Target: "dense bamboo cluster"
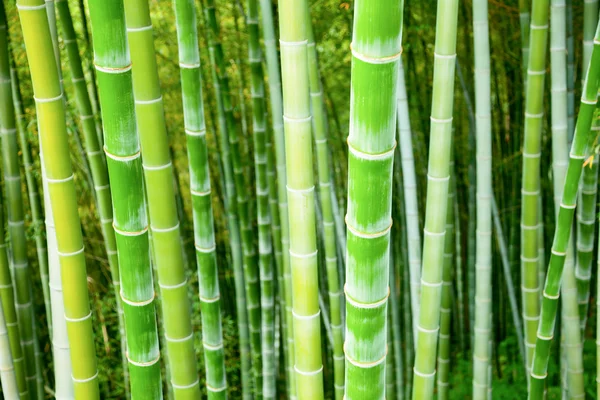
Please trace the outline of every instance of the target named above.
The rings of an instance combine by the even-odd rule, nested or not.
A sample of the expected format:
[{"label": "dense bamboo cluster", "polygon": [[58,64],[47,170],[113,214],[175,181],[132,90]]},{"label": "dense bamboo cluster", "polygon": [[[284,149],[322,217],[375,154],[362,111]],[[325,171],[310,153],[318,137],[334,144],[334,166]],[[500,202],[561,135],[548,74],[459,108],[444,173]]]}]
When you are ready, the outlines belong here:
[{"label": "dense bamboo cluster", "polygon": [[600,273],[600,239],[597,235],[600,114],[600,29],[598,0],[510,0],[501,5],[487,0],[420,2],[413,0],[357,0],[353,2],[280,0],[150,2],[146,0],[22,0],[0,3],[0,397],[7,399],[286,399],[309,400],[553,398],[577,399],[600,395]]}]

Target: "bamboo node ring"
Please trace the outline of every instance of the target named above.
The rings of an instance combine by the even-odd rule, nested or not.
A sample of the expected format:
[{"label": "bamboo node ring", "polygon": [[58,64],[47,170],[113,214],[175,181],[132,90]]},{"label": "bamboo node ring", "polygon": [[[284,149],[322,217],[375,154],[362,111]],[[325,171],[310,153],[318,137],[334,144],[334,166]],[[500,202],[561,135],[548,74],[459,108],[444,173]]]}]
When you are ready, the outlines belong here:
[{"label": "bamboo node ring", "polygon": [[160,359],[160,352],[156,358],[150,361],[146,362],[142,362],[134,361],[129,357],[129,353],[127,351],[126,353],[126,357],[129,363],[130,363],[135,366],[142,367],[149,367],[157,363]]},{"label": "bamboo node ring", "polygon": [[294,365],[294,368],[295,372],[301,375],[306,376],[314,376],[319,374],[322,373],[323,369],[323,368],[322,364],[321,367],[318,369],[314,371],[307,371],[309,372],[299,370],[297,367],[297,365]]},{"label": "bamboo node ring", "polygon": [[191,388],[195,386],[199,385],[199,379],[197,379],[197,380],[190,384],[186,385],[180,385],[176,384],[172,381],[171,380],[171,384],[174,389],[177,389],[182,390]]},{"label": "bamboo node ring", "polygon": [[92,314],[91,310],[88,314],[82,317],[78,318],[68,318],[65,313],[64,317],[66,321],[75,323],[76,322],[81,322],[91,318]]},{"label": "bamboo node ring", "polygon": [[361,53],[354,49],[354,48],[351,42],[350,47],[352,56],[366,63],[373,64],[385,64],[395,62],[400,59],[403,51],[401,47],[399,52],[390,56],[378,57],[372,57]]}]

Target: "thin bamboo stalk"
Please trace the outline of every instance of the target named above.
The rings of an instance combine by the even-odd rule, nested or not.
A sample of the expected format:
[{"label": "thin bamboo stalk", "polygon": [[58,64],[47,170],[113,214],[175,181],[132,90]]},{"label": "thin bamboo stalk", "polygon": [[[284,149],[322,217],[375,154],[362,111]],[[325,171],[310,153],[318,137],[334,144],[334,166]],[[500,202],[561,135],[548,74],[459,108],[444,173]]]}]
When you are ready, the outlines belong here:
[{"label": "thin bamboo stalk", "polygon": [[[202,101],[200,58],[198,42],[196,11],[194,2],[189,0],[176,0],[175,5],[179,46],[180,73],[183,91],[184,119],[190,169],[190,181],[193,206],[194,232],[199,279],[202,316],[202,327],[208,397],[210,399],[226,399],[226,391],[217,389],[226,387],[226,383],[220,305],[220,292],[219,288],[212,205],[211,204],[211,191],[203,100]],[[242,306],[241,311],[246,311]]]},{"label": "thin bamboo stalk", "polygon": [[583,162],[585,158],[593,113],[597,104],[598,76],[600,76],[600,25],[596,31],[592,56],[586,78],[577,121],[577,126],[572,145],[560,207],[549,266],[544,289],[540,319],[531,372],[529,399],[536,400],[543,397],[549,355],[550,345],[553,335],[562,276],[576,203],[578,188]]},{"label": "thin bamboo stalk", "polygon": [[431,398],[433,393],[436,353],[439,327],[443,260],[448,188],[450,176],[450,156],[451,152],[453,103],[458,1],[451,1],[438,2],[437,13],[434,70],[433,84],[434,88],[432,100],[427,194],[424,236],[422,280],[416,355],[413,382],[413,399]]},{"label": "thin bamboo stalk", "polygon": [[2,300],[0,297],[0,379],[2,391],[5,398],[10,399],[19,399],[19,390],[18,388],[15,369],[13,365],[13,360],[7,328],[2,305]]}]

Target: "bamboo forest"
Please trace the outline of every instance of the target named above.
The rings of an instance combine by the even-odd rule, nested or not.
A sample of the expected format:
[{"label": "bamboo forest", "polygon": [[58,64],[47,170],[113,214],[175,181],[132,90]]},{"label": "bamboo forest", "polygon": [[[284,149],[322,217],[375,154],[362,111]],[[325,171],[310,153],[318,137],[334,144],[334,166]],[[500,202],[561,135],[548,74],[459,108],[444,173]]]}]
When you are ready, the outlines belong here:
[{"label": "bamboo forest", "polygon": [[2,0],[0,12],[0,399],[267,400],[600,399],[600,179],[600,0]]}]

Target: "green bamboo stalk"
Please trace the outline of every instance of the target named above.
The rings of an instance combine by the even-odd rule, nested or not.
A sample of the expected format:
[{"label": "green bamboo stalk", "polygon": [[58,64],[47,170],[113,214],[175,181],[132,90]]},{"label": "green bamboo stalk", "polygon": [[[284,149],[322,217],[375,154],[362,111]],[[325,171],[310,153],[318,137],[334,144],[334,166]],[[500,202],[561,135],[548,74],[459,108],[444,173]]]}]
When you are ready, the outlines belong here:
[{"label": "green bamboo stalk", "polygon": [[438,2],[437,15],[432,107],[431,118],[429,163],[428,168],[428,181],[424,238],[422,280],[416,355],[414,370],[413,399],[432,398],[434,385],[436,352],[439,326],[444,244],[450,164],[455,61],[456,57],[456,39],[458,0]]},{"label": "green bamboo stalk", "polygon": [[0,379],[2,391],[5,398],[10,399],[19,399],[19,391],[16,376],[16,372],[13,364],[13,360],[5,317],[4,316],[2,304],[2,300],[0,297]]},{"label": "green bamboo stalk", "polygon": [[249,324],[250,344],[252,355],[252,365],[255,381],[255,390],[262,388],[261,348],[261,321],[259,275],[254,244],[254,237],[250,217],[248,188],[243,173],[244,169],[240,149],[239,127],[233,115],[233,105],[223,50],[220,40],[220,30],[217,18],[214,0],[207,0],[204,8],[209,34],[209,44],[212,48],[212,60],[217,79],[216,83],[222,104],[224,122],[221,126],[221,136],[226,140],[226,145],[221,147],[228,153],[224,158],[229,161],[232,174],[227,182],[234,182],[236,195],[237,211],[239,215],[243,262],[244,276]]},{"label": "green bamboo stalk", "polygon": [[195,244],[198,267],[202,316],[202,333],[204,348],[207,390],[209,399],[226,399],[226,382],[220,308],[220,295],[218,278],[215,235],[213,225],[213,214],[210,195],[211,191],[203,100],[202,101],[200,58],[198,43],[197,24],[195,4],[192,0],[176,0],[175,4],[179,49],[180,74],[183,88],[184,119],[190,169],[190,189],[192,194]]},{"label": "green bamboo stalk", "polygon": [[495,232],[502,265],[504,278],[506,282],[507,290],[515,332],[520,353],[525,370],[527,370],[526,361],[526,352],[524,342],[523,329],[515,290],[511,274],[510,263],[505,239],[497,205],[494,197],[492,197],[492,212]]},{"label": "green bamboo stalk", "polygon": [[120,270],[121,296],[123,302],[130,382],[132,398],[157,399],[162,398],[162,393],[159,361],[160,357],[154,300],[155,295],[153,284],[145,200],[139,142],[134,115],[134,100],[132,89],[131,65],[126,36],[123,5],[120,0],[103,1],[96,0],[88,2],[93,36],[94,55],[102,114],[105,151],[112,190],[114,220],[113,224],[116,236]]},{"label": "green bamboo stalk", "polygon": [[523,151],[521,228],[521,278],[523,313],[527,354],[527,366],[531,365],[538,321],[539,321],[540,287],[538,272],[539,267],[538,234],[541,212],[539,208],[540,178],[541,134],[543,116],[543,94],[545,73],[546,47],[548,32],[548,0],[534,0],[532,4],[532,16],[530,28],[530,46],[532,50],[528,61],[524,139]]},{"label": "green bamboo stalk", "polygon": [[225,193],[225,205],[230,236],[231,257],[233,266],[236,295],[236,302],[241,358],[242,380],[243,384],[242,393],[244,400],[250,400],[253,396],[252,365],[249,334],[248,313],[248,307],[243,268],[243,260],[238,213],[237,195],[233,181],[233,171],[229,155],[229,144],[222,98],[219,86],[216,68],[215,51],[216,45],[209,36],[208,42],[210,58],[213,84],[215,88],[215,96],[217,107],[217,116],[220,134],[218,135],[221,155]]},{"label": "green bamboo stalk", "polygon": [[449,192],[447,198],[446,229],[444,246],[441,299],[440,316],[440,325],[437,362],[437,383],[438,399],[448,399],[449,393],[450,358],[451,354],[450,347],[451,324],[453,296],[452,277],[454,269],[454,250],[456,244],[454,234],[454,227],[455,215],[454,204],[456,195],[455,190],[455,182],[454,149],[451,150]]},{"label": "green bamboo stalk", "polygon": [[[131,58],[136,117],[143,161],[144,174],[154,258],[162,300],[161,302],[164,331],[167,344],[168,360],[173,391],[175,398],[197,397],[200,393],[195,354],[193,348],[193,334],[190,303],[187,294],[187,281],[183,257],[183,250],[180,238],[180,227],[172,179],[172,166],[164,117],[163,100],[161,93],[153,40],[153,33],[148,2],[144,0],[125,0],[124,4],[126,25]],[[222,344],[206,337],[204,341],[205,352],[215,351],[206,357],[214,360],[216,365],[222,350]],[[203,308],[215,310],[220,306],[218,292],[201,292]],[[210,391],[223,392],[226,387],[224,379],[216,381],[219,385],[207,387]],[[205,320],[210,315],[219,315],[216,311],[208,311],[202,314]]]},{"label": "green bamboo stalk", "polygon": [[259,262],[261,291],[261,328],[262,370],[263,378],[262,395],[264,399],[275,399],[276,379],[274,345],[274,313],[275,297],[274,292],[275,286],[273,269],[271,233],[270,229],[271,223],[268,200],[269,184],[267,173],[267,160],[266,145],[267,125],[266,118],[264,78],[262,64],[262,53],[259,42],[258,11],[258,0],[247,0],[247,25],[249,41],[248,48],[248,56],[251,73],[251,84],[254,154],[257,206]]},{"label": "green bamboo stalk", "polygon": [[[46,222],[45,223],[47,242],[47,259],[49,266],[49,284],[51,300],[52,313],[51,317],[54,330],[51,338],[53,349],[54,373],[55,385],[54,389],[56,399],[72,399],[74,396],[74,385],[71,377],[72,373],[71,355],[68,337],[67,324],[65,317],[65,309],[60,267],[60,260],[57,246],[56,233],[52,208],[48,194],[47,181],[45,178],[45,170],[42,163],[42,178]],[[43,158],[42,153],[39,158]]]},{"label": "green bamboo stalk", "polygon": [[[596,360],[598,366],[600,361],[600,318],[596,318]],[[596,299],[596,304],[598,310],[600,306],[600,274],[597,274]],[[600,393],[600,368],[597,368],[596,373],[596,393]],[[599,256],[597,256],[597,268],[600,268],[600,234],[598,237],[598,252]]]},{"label": "green bamboo stalk", "polygon": [[477,166],[476,164],[477,182],[476,236],[477,248],[476,252],[475,313],[473,362],[473,399],[486,399],[492,386],[488,370],[491,365],[492,356],[491,352],[492,330],[492,223],[491,201],[492,193],[492,140],[490,62],[489,28],[488,23],[488,5],[487,0],[478,0],[473,2],[473,22],[475,85],[476,152]]},{"label": "green bamboo stalk", "polygon": [[583,0],[583,45],[582,50],[583,54],[582,71],[582,84],[584,83],[583,79],[586,75],[586,68],[588,67],[593,47],[594,34],[598,21],[599,5],[597,0]]},{"label": "green bamboo stalk", "polygon": [[8,334],[13,365],[17,382],[19,399],[24,400],[30,399],[29,390],[26,378],[26,361],[23,355],[19,325],[17,321],[17,312],[15,306],[15,298],[7,250],[4,233],[4,207],[2,203],[2,194],[0,190],[0,225],[2,228],[0,231],[0,296],[2,303],[2,310],[5,321]]},{"label": "green bamboo stalk", "polygon": [[[389,269],[390,277],[390,311],[393,347],[394,361],[394,378],[397,386],[396,391],[396,400],[403,400],[405,387],[404,382],[404,363],[402,355],[402,340],[399,305],[399,295],[397,287],[396,257],[392,257],[392,265]],[[394,397],[387,396],[391,399]],[[392,250],[392,256],[394,253]]]},{"label": "green bamboo stalk", "polygon": [[[286,358],[287,362],[286,366],[288,395],[294,398],[296,393],[294,366],[294,349],[292,303],[292,291],[289,246],[289,224],[286,181],[286,167],[283,120],[283,106],[279,57],[276,46],[275,28],[273,20],[271,0],[260,0],[260,8],[262,20],[262,29],[266,61],[272,126],[277,178],[277,194],[279,214],[281,226],[281,241],[283,281],[278,285],[284,317],[285,335],[287,347]],[[275,189],[272,184],[271,190]]]},{"label": "green bamboo stalk", "polygon": [[407,223],[408,253],[410,280],[411,306],[414,336],[416,337],[419,308],[421,275],[421,241],[417,194],[417,183],[413,151],[411,127],[410,123],[408,101],[402,59],[399,63],[397,108],[398,116],[398,139],[401,156],[405,211]]},{"label": "green bamboo stalk", "polygon": [[596,31],[590,65],[587,73],[579,111],[577,123],[569,160],[560,207],[549,266],[545,284],[539,325],[532,367],[529,396],[531,400],[543,398],[545,378],[546,379],[550,345],[553,335],[562,276],[576,203],[578,188],[583,162],[586,156],[586,151],[593,113],[597,103],[598,76],[600,75],[600,25]]},{"label": "green bamboo stalk", "polygon": [[27,254],[27,245],[24,216],[22,190],[16,133],[16,123],[10,75],[10,67],[8,55],[8,31],[4,6],[0,6],[0,13],[0,66],[0,102],[2,106],[0,113],[0,133],[2,148],[2,162],[7,201],[8,228],[10,236],[10,260],[16,292],[16,306],[18,315],[21,338],[21,345],[25,356],[26,376],[30,398],[35,398],[37,391],[37,375],[36,370],[39,360],[34,348],[35,330],[34,312],[32,302],[31,277]]},{"label": "green bamboo stalk", "polygon": [[279,4],[280,40],[281,49],[284,123],[286,159],[287,198],[289,203],[290,246],[289,250],[292,287],[292,306],[294,337],[294,365],[297,395],[300,400],[311,399],[318,400],[324,398],[323,379],[323,369],[321,353],[320,311],[318,303],[318,285],[316,229],[314,198],[313,156],[312,150],[307,38],[308,5],[306,1],[283,0]]},{"label": "green bamboo stalk", "polygon": [[52,315],[50,300],[48,256],[44,232],[45,230],[43,218],[44,213],[41,206],[38,183],[34,175],[34,168],[30,145],[27,138],[27,131],[18,78],[14,61],[11,57],[11,66],[10,71],[12,91],[12,98],[16,115],[16,122],[23,165],[25,171],[26,183],[36,246],[36,250],[46,313],[49,331],[51,335],[53,334]]},{"label": "green bamboo stalk", "polygon": [[567,45],[566,43],[567,51],[567,105],[568,141],[570,147],[571,145],[575,129],[575,89],[574,85],[575,81],[575,54],[573,30],[573,19],[572,0],[566,0],[566,37]]},{"label": "green bamboo stalk", "polygon": [[393,1],[378,2],[357,1],[355,5],[352,56],[350,131],[348,139],[349,158],[348,181],[348,206],[346,218],[347,231],[346,284],[346,314],[347,322],[345,347],[346,361],[346,399],[370,398],[375,399],[385,399],[385,373],[387,321],[387,302],[389,294],[389,259],[391,216],[393,158],[396,142],[398,64],[401,53],[401,45],[403,2]]},{"label": "green bamboo stalk", "polygon": [[[580,206],[577,213],[577,254],[575,270],[575,276],[577,283],[579,317],[582,333],[586,326],[589,305],[590,285],[592,270],[596,216],[598,176],[598,162],[595,156],[588,168],[584,168],[580,191],[579,202]],[[592,131],[590,136],[592,141],[596,139],[600,126],[597,122],[593,122]]]},{"label": "green bamboo stalk", "polygon": [[530,4],[528,0],[519,0],[519,17],[520,23],[521,43],[522,63],[523,79],[524,85],[527,81],[527,70],[530,50],[529,46],[530,26],[530,10],[529,8]]},{"label": "green bamboo stalk", "polygon": [[93,337],[93,332],[87,285],[84,248],[68,145],[65,118],[65,107],[57,67],[54,61],[54,54],[45,3],[41,0],[19,0],[17,4],[28,58],[37,110],[41,149],[53,157],[43,159],[48,187],[48,192],[55,218],[56,228],[57,246],[60,258],[65,309],[73,369],[73,380],[75,396],[85,398],[99,398],[98,373]]},{"label": "green bamboo stalk", "polygon": [[119,321],[119,331],[121,335],[121,344],[122,358],[125,378],[127,381],[127,362],[125,354],[126,350],[123,315],[123,308],[120,297],[119,269],[115,235],[113,225],[113,213],[111,201],[111,195],[106,160],[99,138],[103,133],[98,133],[90,96],[83,71],[81,58],[72,19],[67,0],[55,0],[56,8],[60,17],[63,38],[71,72],[71,81],[75,89],[77,110],[82,128],[84,138],[87,160],[90,167],[99,217],[111,274],[112,283],[116,298]]},{"label": "green bamboo stalk", "polygon": [[387,396],[392,399],[396,397],[395,379],[394,362],[395,362],[394,358],[395,354],[394,349],[394,343],[392,337],[391,307],[389,307],[388,310],[387,338],[387,346],[390,353],[386,357],[386,365],[385,374],[386,387],[385,391]]},{"label": "green bamboo stalk", "polygon": [[344,394],[344,373],[343,328],[341,316],[341,301],[342,295],[337,268],[338,262],[337,258],[335,224],[332,208],[331,173],[329,166],[327,127],[322,87],[317,64],[317,55],[310,10],[307,14],[308,54],[308,64],[313,136],[315,144],[317,164],[319,197],[322,216],[321,225],[323,231],[330,314],[333,339],[334,389],[336,399],[341,400]]}]

